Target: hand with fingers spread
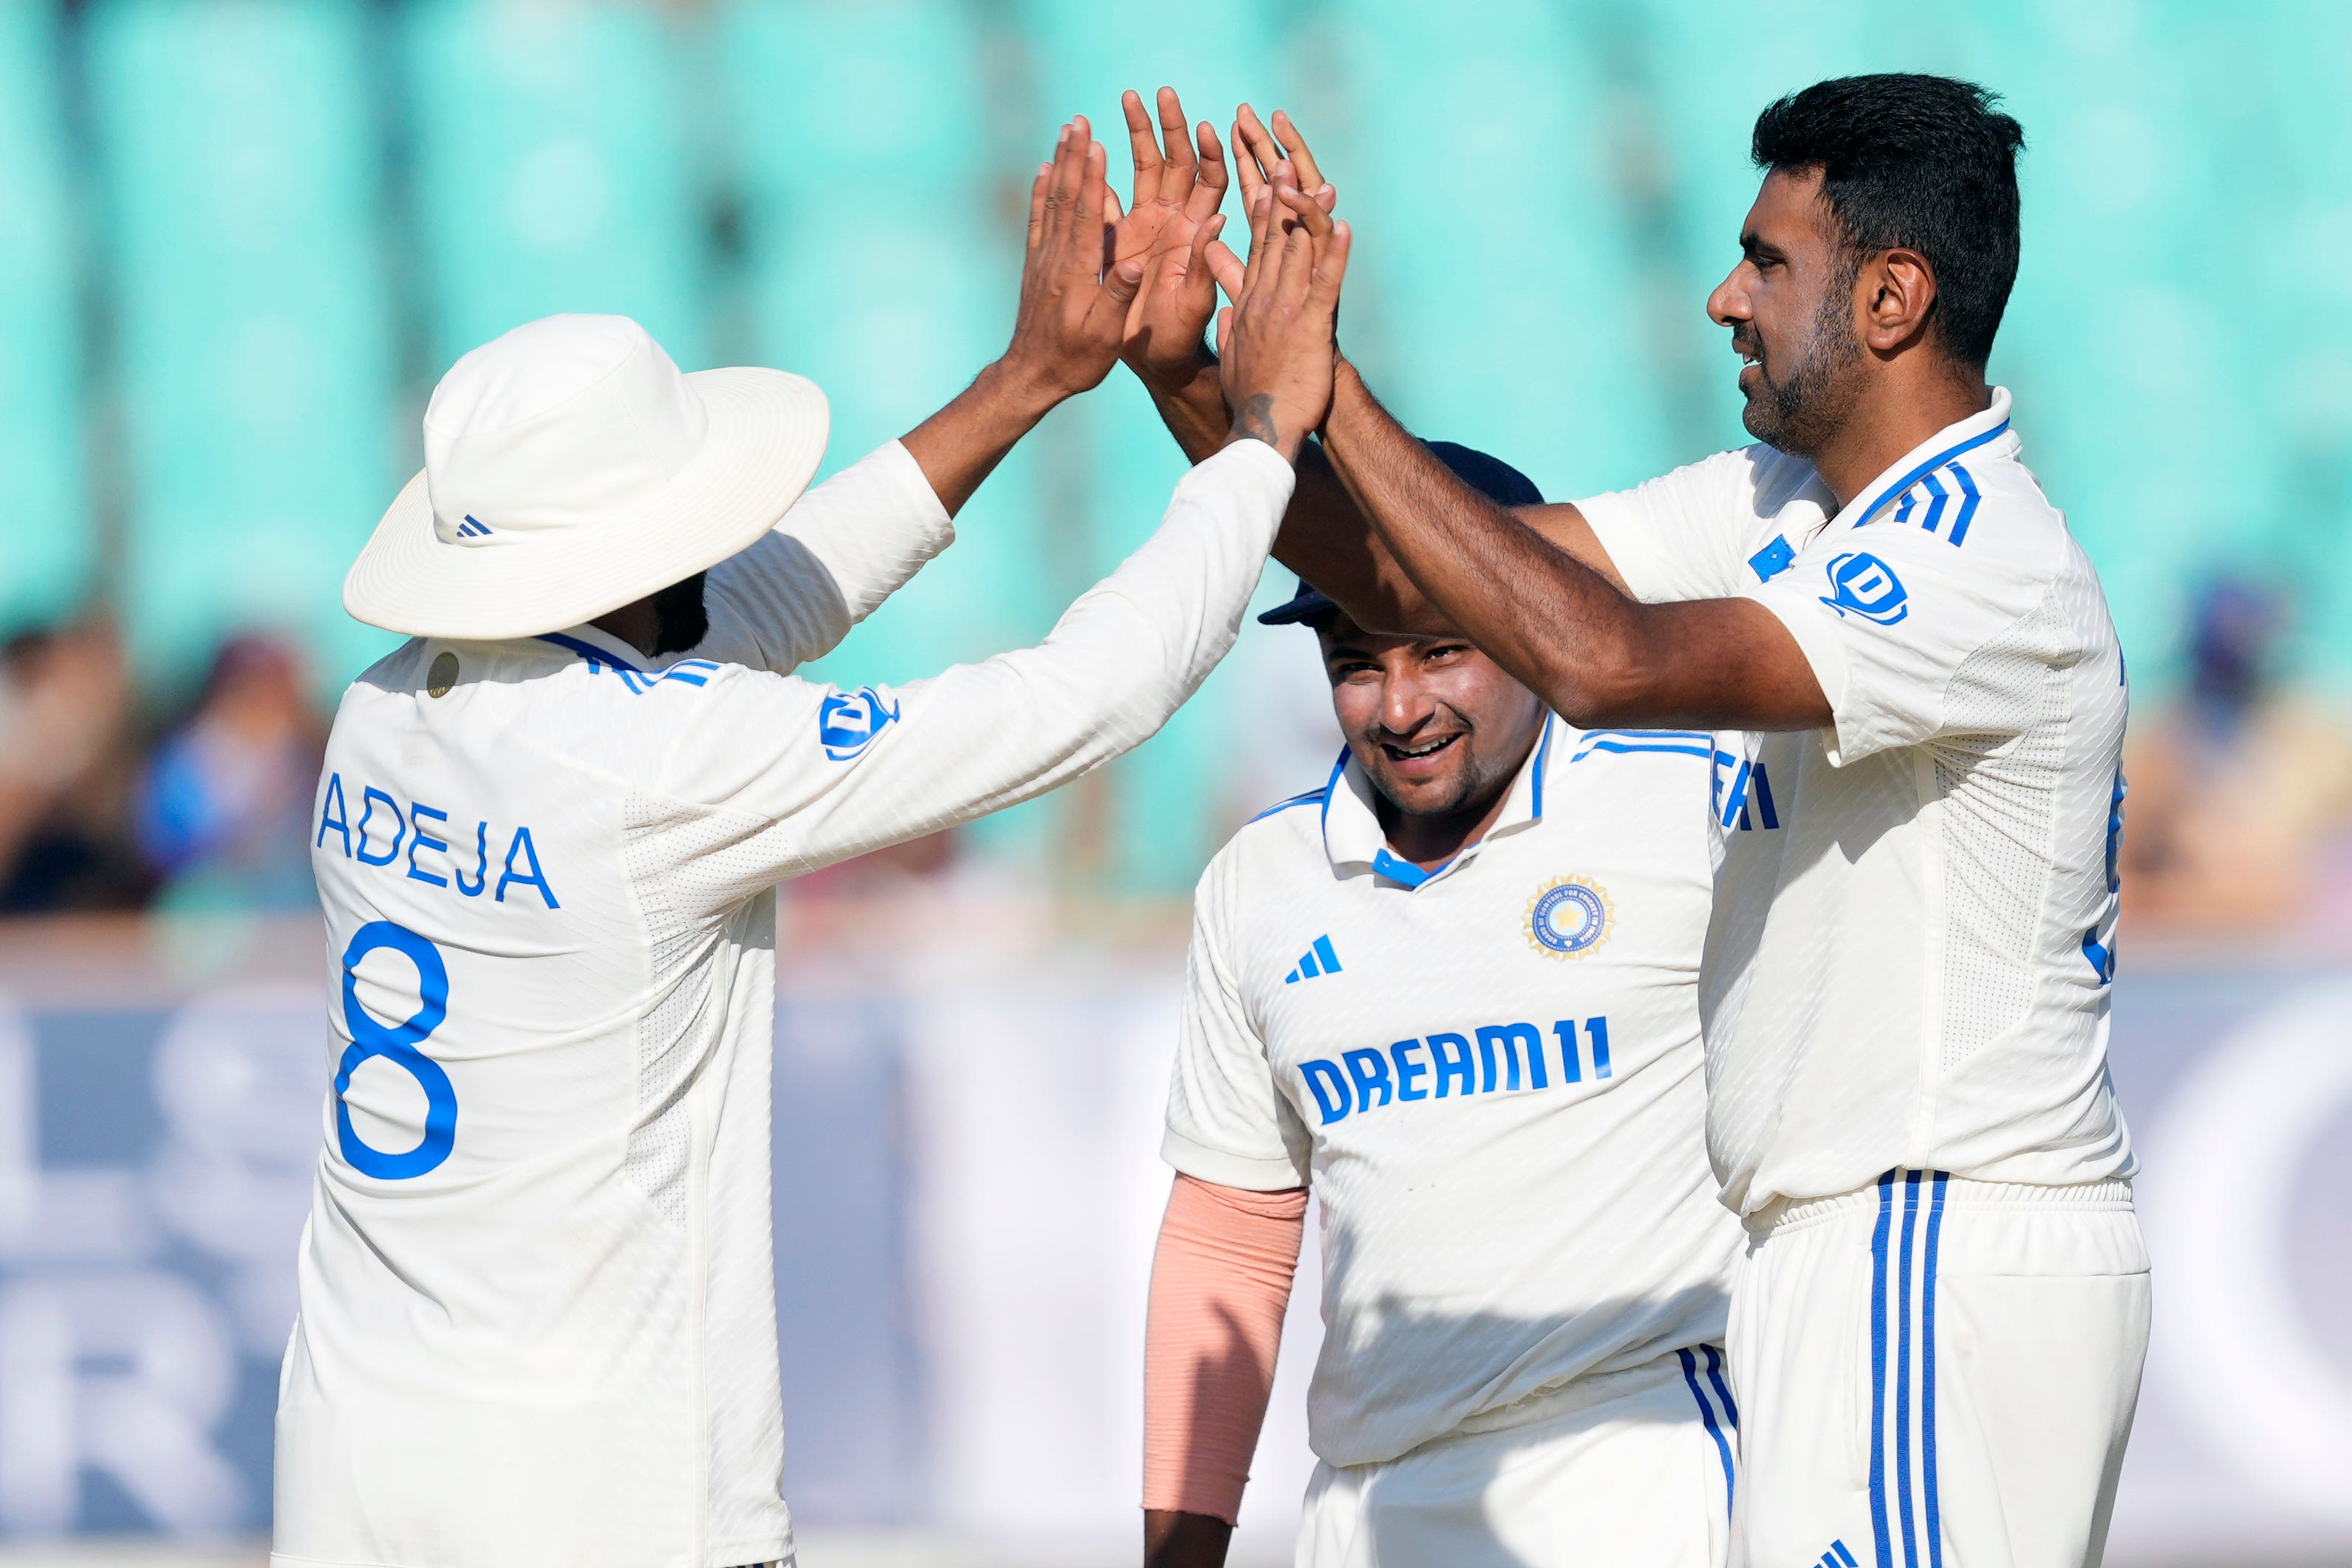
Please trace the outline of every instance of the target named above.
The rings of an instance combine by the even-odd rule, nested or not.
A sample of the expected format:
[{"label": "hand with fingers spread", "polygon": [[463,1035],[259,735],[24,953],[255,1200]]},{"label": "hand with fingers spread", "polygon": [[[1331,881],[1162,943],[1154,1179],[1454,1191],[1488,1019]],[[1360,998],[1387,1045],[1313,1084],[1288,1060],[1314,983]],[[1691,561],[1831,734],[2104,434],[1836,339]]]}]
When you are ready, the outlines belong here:
[{"label": "hand with fingers spread", "polygon": [[1175,89],[1162,87],[1157,96],[1159,124],[1157,138],[1140,96],[1131,90],[1122,97],[1135,170],[1132,206],[1119,222],[1113,249],[1114,260],[1140,256],[1147,262],[1143,287],[1129,316],[1123,358],[1155,395],[1174,395],[1213,365],[1202,342],[1215,306],[1215,290],[1204,256],[1225,222],[1218,213],[1229,181],[1223,148],[1213,128],[1204,121],[1188,139],[1184,111]]},{"label": "hand with fingers spread", "polygon": [[905,437],[905,443],[950,514],[959,510],[1006,453],[1057,403],[1099,384],[1118,359],[1129,314],[1144,274],[1140,258],[1104,261],[1109,224],[1118,213],[1105,179],[1106,153],[1081,116],[1064,127],[1053,161],[1040,166],[1032,187],[1025,258],[1012,344],[968,388]]},{"label": "hand with fingers spread", "polygon": [[1031,194],[1027,244],[1015,329],[1001,363],[1017,380],[1059,400],[1098,385],[1117,360],[1144,272],[1142,257],[1116,258],[1105,268],[1106,237],[1118,210],[1105,180],[1107,155],[1082,116],[1065,126],[1053,161],[1040,166]]},{"label": "hand with fingers spread", "polygon": [[1295,462],[1305,437],[1320,424],[1329,405],[1337,361],[1336,318],[1350,240],[1349,229],[1298,189],[1290,163],[1279,160],[1251,206],[1251,251],[1234,303],[1218,318],[1222,385],[1234,416],[1229,438],[1263,439]]}]

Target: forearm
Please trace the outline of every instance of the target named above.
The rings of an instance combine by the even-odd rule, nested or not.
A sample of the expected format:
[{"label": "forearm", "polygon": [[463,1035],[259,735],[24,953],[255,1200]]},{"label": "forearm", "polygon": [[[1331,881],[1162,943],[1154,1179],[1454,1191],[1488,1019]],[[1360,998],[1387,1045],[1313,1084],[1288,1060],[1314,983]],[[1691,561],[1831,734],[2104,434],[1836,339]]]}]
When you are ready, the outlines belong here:
[{"label": "forearm", "polygon": [[[1260,1194],[1178,1175],[1172,1187],[1155,1254],[1148,1311],[1145,1374],[1144,1504],[1148,1512],[1235,1522],[1273,1384],[1281,1330],[1303,1236],[1305,1189]],[[1171,1532],[1198,1538],[1202,1531],[1178,1520],[1168,1524]]]},{"label": "forearm", "polygon": [[[1271,554],[1328,595],[1363,626],[1383,630],[1414,630],[1430,625],[1433,614],[1427,600],[1367,523],[1318,446],[1311,440],[1303,446],[1297,466],[1297,487]],[[1220,448],[1229,437],[1230,416],[1221,390],[1218,362],[1204,343],[1194,375],[1179,384],[1158,379],[1144,384],[1168,431],[1191,461],[1199,462]]]},{"label": "forearm", "polygon": [[932,489],[950,517],[959,510],[1003,458],[1062,398],[1062,393],[1010,361],[1001,359],[985,367],[962,393],[902,438],[904,445],[920,467]]},{"label": "forearm", "polygon": [[1223,453],[1181,480],[1160,529],[1110,577],[1073,604],[1043,644],[909,684],[896,694],[901,713],[825,795],[797,808],[792,817],[800,849],[790,876],[960,823],[1039,795],[1143,742],[1187,700],[1232,644],[1290,489],[1290,468],[1257,442],[1254,451]]},{"label": "forearm", "polygon": [[1223,397],[1217,359],[1204,342],[1199,346],[1190,376],[1179,382],[1136,373],[1171,435],[1192,464],[1201,462],[1223,447],[1230,432],[1231,416]]},{"label": "forearm", "polygon": [[1647,653],[1640,607],[1595,572],[1528,526],[1517,515],[1464,484],[1386,411],[1350,368],[1341,372],[1323,443],[1340,481],[1396,567],[1438,613],[1574,723],[1605,722],[1618,716],[1630,694],[1639,690]]}]

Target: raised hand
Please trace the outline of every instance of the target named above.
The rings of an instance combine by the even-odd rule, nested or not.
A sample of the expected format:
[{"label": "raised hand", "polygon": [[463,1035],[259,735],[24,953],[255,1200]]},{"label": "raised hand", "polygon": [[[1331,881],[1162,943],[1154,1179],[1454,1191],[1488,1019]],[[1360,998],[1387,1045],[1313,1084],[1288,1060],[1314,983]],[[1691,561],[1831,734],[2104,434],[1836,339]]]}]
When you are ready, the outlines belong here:
[{"label": "raised hand", "polygon": [[1329,407],[1337,357],[1336,318],[1351,237],[1349,227],[1298,188],[1291,163],[1278,159],[1251,207],[1251,251],[1234,305],[1220,315],[1218,326],[1223,394],[1234,413],[1230,437],[1263,439],[1295,462],[1306,436],[1320,425]]},{"label": "raised hand", "polygon": [[1058,402],[1099,384],[1118,359],[1129,311],[1140,285],[1144,266],[1139,257],[1105,262],[1109,221],[1117,214],[1105,180],[1106,154],[1081,116],[1064,127],[1053,161],[1040,167],[1032,187],[1026,250],[1016,321],[1008,350],[949,404],[904,437],[904,443],[950,514],[956,512],[1004,455]]},{"label": "raised hand", "polygon": [[1122,99],[1135,169],[1132,206],[1118,225],[1112,252],[1115,260],[1141,256],[1146,265],[1144,282],[1129,316],[1122,356],[1148,387],[1162,393],[1180,390],[1208,367],[1203,341],[1215,304],[1215,290],[1204,258],[1225,221],[1218,213],[1229,182],[1223,147],[1207,121],[1197,126],[1197,157],[1175,89],[1164,87],[1158,91],[1159,132],[1157,138],[1139,95],[1130,90]]},{"label": "raised hand", "polygon": [[1032,188],[1026,252],[1013,340],[1001,363],[1006,370],[1058,400],[1097,385],[1118,358],[1129,314],[1144,278],[1142,257],[1114,258],[1106,268],[1105,250],[1117,207],[1105,180],[1107,155],[1081,115],[1064,127],[1052,162],[1041,165]]},{"label": "raised hand", "polygon": [[1276,110],[1271,132],[1260,120],[1253,107],[1245,102],[1238,107],[1233,132],[1244,208],[1254,202],[1258,190],[1269,181],[1276,163],[1288,161],[1300,191],[1312,195],[1327,214],[1335,210],[1337,191],[1324,179],[1317,161],[1304,137],[1285,110]]}]

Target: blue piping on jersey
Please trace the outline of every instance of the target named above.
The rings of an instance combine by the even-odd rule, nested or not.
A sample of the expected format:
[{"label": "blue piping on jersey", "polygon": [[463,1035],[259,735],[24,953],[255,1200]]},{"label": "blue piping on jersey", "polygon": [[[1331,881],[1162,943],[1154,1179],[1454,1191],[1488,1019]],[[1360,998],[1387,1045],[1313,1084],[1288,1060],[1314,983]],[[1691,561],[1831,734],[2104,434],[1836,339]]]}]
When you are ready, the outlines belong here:
[{"label": "blue piping on jersey", "polygon": [[1969,451],[1990,442],[2010,429],[2010,421],[2005,419],[1995,427],[1958,444],[1919,464],[1880,494],[1863,515],[1856,518],[1852,526],[1858,528],[1870,522],[1889,502],[1918,482],[1925,476]]},{"label": "blue piping on jersey", "polygon": [[1250,825],[1299,805],[1310,804],[1328,805],[1328,791],[1327,787],[1309,791],[1278,802],[1254,816],[1244,826]]},{"label": "blue piping on jersey", "polygon": [[1531,800],[1531,820],[1540,821],[1543,816],[1543,795],[1546,769],[1557,716],[1548,712],[1542,735],[1535,754]]},{"label": "blue piping on jersey", "polygon": [[566,648],[578,654],[585,659],[593,668],[601,664],[610,665],[618,671],[627,674],[643,674],[636,667],[593,645],[561,633],[540,634],[538,639]]}]

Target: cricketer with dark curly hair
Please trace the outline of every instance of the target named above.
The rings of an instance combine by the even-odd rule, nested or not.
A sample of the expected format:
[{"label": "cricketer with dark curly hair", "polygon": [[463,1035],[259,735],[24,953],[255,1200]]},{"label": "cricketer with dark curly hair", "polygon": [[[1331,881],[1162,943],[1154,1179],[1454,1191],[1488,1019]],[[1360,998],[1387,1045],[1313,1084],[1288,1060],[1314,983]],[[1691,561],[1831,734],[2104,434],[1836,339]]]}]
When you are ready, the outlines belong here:
[{"label": "cricketer with dark curly hair", "polygon": [[[1740,258],[1706,302],[1736,355],[1752,445],[1578,504],[1505,509],[1456,479],[1342,366],[1318,464],[1307,464],[1276,552],[1366,627],[1448,622],[1577,726],[1744,730],[1753,738],[1720,758],[1717,809],[1732,842],[1701,973],[1709,1082],[1708,1146],[1725,1198],[1749,1227],[1727,1327],[1741,1460],[1730,1560],[1760,1568],[1990,1563],[2051,1568],[2097,1563],[2137,1396],[2150,1310],[2147,1263],[2131,1199],[2136,1161],[2106,1075],[2127,692],[2119,647],[2094,567],[2024,462],[2010,395],[1985,374],[2020,259],[2019,127],[1980,87],[1927,75],[1872,75],[1822,82],[1765,109],[1753,132],[1762,184],[1738,234]],[[1291,165],[1313,189],[1323,176],[1296,145]]]}]

